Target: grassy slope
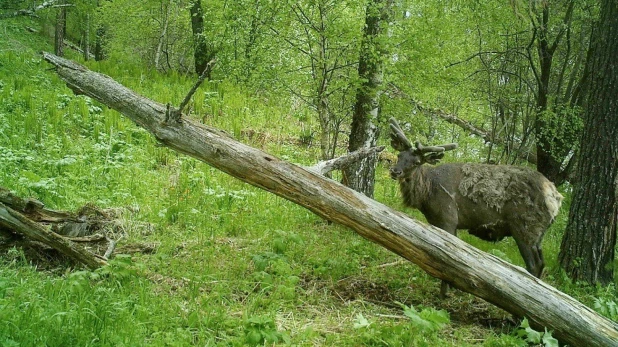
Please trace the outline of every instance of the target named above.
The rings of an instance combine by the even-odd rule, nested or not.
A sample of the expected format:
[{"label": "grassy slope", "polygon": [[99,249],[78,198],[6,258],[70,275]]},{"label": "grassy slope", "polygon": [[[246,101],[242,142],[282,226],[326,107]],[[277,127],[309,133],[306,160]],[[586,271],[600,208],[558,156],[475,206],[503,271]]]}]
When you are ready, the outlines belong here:
[{"label": "grassy slope", "polygon": [[[51,48],[46,39],[25,31],[26,20],[0,21],[0,99],[0,184],[24,196],[35,196],[53,208],[73,209],[91,201],[103,207],[133,206],[140,209],[129,218],[129,236],[123,243],[149,242],[159,245],[155,254],[118,258],[112,266],[94,273],[78,271],[63,264],[41,271],[20,250],[12,249],[0,256],[0,345],[111,345],[242,345],[264,339],[287,341],[297,345],[453,345],[511,345],[519,341],[508,334],[513,328],[505,325],[511,316],[469,295],[456,291],[445,301],[437,300],[438,281],[344,228],[328,224],[298,206],[237,181],[205,165],[156,146],[153,138],[118,114],[84,98],[73,96],[36,53]],[[245,141],[293,162],[310,163],[317,157],[316,149],[297,146],[294,141],[302,132],[292,112],[274,102],[245,96],[226,84],[210,84],[197,93],[194,108],[204,121],[229,131]],[[135,66],[117,66],[113,62],[87,64],[157,101],[178,103],[193,82],[180,76],[162,76]],[[567,208],[544,240],[549,266],[547,279],[591,305],[593,296],[614,299],[614,289],[578,288],[557,278],[556,257]],[[446,309],[451,321],[440,329],[426,328],[407,318],[397,302],[421,308]],[[523,264],[512,239],[493,245],[464,235],[465,240],[519,265]],[[401,209],[394,182],[388,180],[384,167],[378,171],[377,199]],[[440,314],[427,309],[422,315],[430,321]],[[258,134],[249,138],[242,129],[252,129]],[[152,223],[153,228],[143,228],[145,222]]]}]

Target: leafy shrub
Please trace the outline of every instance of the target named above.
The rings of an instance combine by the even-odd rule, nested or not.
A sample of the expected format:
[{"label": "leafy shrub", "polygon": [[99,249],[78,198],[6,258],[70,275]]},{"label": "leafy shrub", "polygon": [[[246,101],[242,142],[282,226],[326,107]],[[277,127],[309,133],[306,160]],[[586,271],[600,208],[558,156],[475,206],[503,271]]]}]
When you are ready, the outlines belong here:
[{"label": "leafy shrub", "polygon": [[618,321],[618,309],[617,305],[613,300],[602,298],[597,298],[594,302],[594,309],[601,314],[606,317],[614,321]]},{"label": "leafy shrub", "polygon": [[287,334],[277,331],[275,323],[272,318],[264,316],[255,316],[246,320],[245,325],[245,341],[248,345],[253,346],[263,345],[268,342],[269,344],[282,342],[289,343],[290,339]]}]

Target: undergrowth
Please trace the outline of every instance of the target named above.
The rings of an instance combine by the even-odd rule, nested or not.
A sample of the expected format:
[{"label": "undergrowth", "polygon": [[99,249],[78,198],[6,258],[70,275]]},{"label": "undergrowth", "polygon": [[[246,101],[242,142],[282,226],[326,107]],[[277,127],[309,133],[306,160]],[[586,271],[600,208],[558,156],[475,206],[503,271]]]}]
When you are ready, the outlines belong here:
[{"label": "undergrowth", "polygon": [[[15,191],[18,195],[35,197],[54,209],[74,209],[90,201],[102,207],[132,207],[134,219],[154,224],[153,230],[130,230],[123,243],[149,242],[157,245],[156,254],[119,255],[108,266],[90,273],[68,264],[42,271],[17,248],[0,255],[0,346],[135,346],[244,345],[423,346],[521,346],[529,343],[553,346],[551,332],[536,332],[499,309],[469,295],[456,291],[444,302],[435,298],[440,284],[416,267],[340,226],[329,224],[301,207],[233,179],[204,164],[157,145],[154,138],[117,113],[85,97],[72,95],[37,52],[51,49],[47,39],[25,31],[26,20],[0,20],[0,62],[0,185]],[[236,138],[293,162],[309,165],[318,159],[317,146],[307,146],[306,129],[292,107],[275,98],[250,95],[225,82],[217,81],[202,85],[191,105],[193,115],[200,121],[224,129]],[[193,83],[192,77],[145,70],[140,66],[125,66],[106,61],[85,63],[154,100],[178,104]],[[568,212],[568,203],[545,238],[544,247],[548,265],[546,280],[616,321],[615,288],[592,288],[570,283],[557,270],[556,259]],[[395,182],[390,181],[385,166],[378,167],[376,199],[421,219],[420,213],[402,207]],[[524,265],[512,239],[489,244],[462,233],[463,240],[520,266]]]}]

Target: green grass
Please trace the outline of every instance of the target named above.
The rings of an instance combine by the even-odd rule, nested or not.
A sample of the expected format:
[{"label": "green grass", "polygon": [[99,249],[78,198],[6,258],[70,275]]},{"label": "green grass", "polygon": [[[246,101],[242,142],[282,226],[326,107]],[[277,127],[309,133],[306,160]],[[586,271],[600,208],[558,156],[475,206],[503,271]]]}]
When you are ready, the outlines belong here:
[{"label": "green grass", "polygon": [[[0,346],[163,346],[218,345],[235,346],[273,344],[352,346],[472,346],[515,346],[523,342],[509,322],[510,315],[468,294],[456,291],[444,302],[436,298],[440,283],[409,263],[341,226],[328,224],[305,209],[232,178],[200,162],[156,145],[154,138],[115,112],[86,98],[73,95],[41,59],[39,50],[52,50],[47,39],[25,31],[26,19],[0,21],[0,79],[0,184],[23,196],[35,196],[51,208],[75,209],[90,201],[102,207],[134,207],[125,244],[144,242],[158,244],[156,253],[119,257],[108,267],[90,273],[64,263],[44,270],[17,248],[0,255]],[[317,161],[319,149],[296,144],[303,132],[296,110],[280,100],[248,95],[226,82],[211,82],[201,87],[191,105],[196,118],[222,129],[244,141],[293,162],[308,164]],[[173,74],[164,75],[135,66],[124,66],[105,61],[86,63],[93,69],[109,75],[155,101],[178,103],[194,82],[192,78]],[[545,238],[544,247],[548,264],[547,281],[616,320],[615,287],[595,288],[571,284],[559,273],[556,259],[568,212],[568,202]],[[386,168],[379,166],[375,199],[422,219],[418,212],[403,208],[394,183],[388,177]],[[493,245],[462,233],[461,237],[473,245],[523,267],[523,262],[511,238]],[[140,228],[138,223],[152,223],[153,228]]]}]

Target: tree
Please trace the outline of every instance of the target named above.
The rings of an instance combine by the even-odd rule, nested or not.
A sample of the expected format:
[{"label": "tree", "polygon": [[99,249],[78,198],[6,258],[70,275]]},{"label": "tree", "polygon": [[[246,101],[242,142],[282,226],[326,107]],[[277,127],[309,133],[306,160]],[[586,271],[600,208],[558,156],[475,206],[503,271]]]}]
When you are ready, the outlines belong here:
[{"label": "tree", "polygon": [[[215,51],[211,48],[206,39],[204,29],[204,17],[201,0],[193,0],[191,4],[190,10],[192,31],[194,39],[195,48],[194,49],[194,61],[196,74],[201,75],[206,68],[208,64],[215,56]],[[208,73],[207,79],[211,78],[210,73]]]},{"label": "tree", "polygon": [[[531,41],[527,48],[527,53],[536,86],[536,108],[535,131],[537,155],[537,170],[559,186],[566,178],[569,170],[572,166],[566,164],[566,171],[562,168],[564,160],[568,155],[573,144],[568,137],[557,134],[557,130],[565,126],[565,114],[559,114],[568,103],[560,93],[559,86],[563,84],[562,80],[554,83],[558,90],[551,91],[550,79],[561,79],[565,78],[564,71],[568,62],[571,45],[568,45],[567,60],[562,62],[561,72],[557,74],[552,66],[556,63],[555,58],[558,48],[562,45],[564,37],[570,38],[575,0],[569,0],[567,4],[561,21],[554,30],[556,32],[552,42],[550,20],[550,2],[540,2],[541,9],[535,9],[534,13],[530,10],[530,22],[533,28]],[[532,44],[536,44],[538,64],[534,62],[534,55],[531,51]],[[553,105],[550,105],[550,96],[556,99]],[[556,125],[556,116],[563,119]],[[566,99],[574,96],[566,95]]]},{"label": "tree", "polygon": [[[382,37],[391,15],[391,11],[393,4],[393,0],[371,0],[367,6],[362,44],[360,50],[358,72],[361,82],[357,90],[349,142],[348,151],[352,152],[362,148],[370,148],[376,145],[379,133],[379,101],[383,86],[383,61],[386,55],[384,38]],[[344,170],[343,181],[347,186],[368,196],[373,198],[375,175],[375,168],[377,161],[377,156],[372,156],[352,164]]]},{"label": "tree", "polygon": [[60,56],[64,56],[64,41],[66,30],[66,7],[62,7],[58,9],[56,20],[55,31],[55,40],[54,51],[56,55]]},{"label": "tree", "polygon": [[576,174],[576,185],[570,210],[568,223],[559,254],[559,263],[572,279],[595,283],[607,284],[612,282],[614,269],[611,267],[614,257],[618,219],[618,60],[618,0],[603,0],[601,8],[601,17],[591,44],[591,59],[587,69],[590,73],[589,91],[585,107],[585,127],[580,144],[579,159]]},{"label": "tree", "polygon": [[[461,68],[461,63],[477,64],[476,71],[470,71],[468,77],[474,78],[476,93],[486,94],[488,103],[479,107],[485,115],[484,120],[476,123],[490,123],[484,126],[489,132],[491,143],[503,143],[502,151],[495,151],[492,145],[488,146],[487,161],[514,162],[532,150],[536,152],[538,170],[558,185],[568,179],[575,164],[574,155],[581,130],[581,106],[585,75],[584,70],[589,44],[591,21],[597,16],[591,1],[535,1],[513,0],[508,5],[491,2],[475,2],[468,4],[460,16],[470,16],[464,23],[474,24],[476,28],[467,30],[477,32],[477,47],[472,54],[447,66],[451,72]],[[488,17],[497,19],[487,21]]]},{"label": "tree", "polygon": [[166,6],[162,1],[161,6],[161,11],[163,15],[162,26],[157,46],[155,53],[154,61],[154,65],[157,70],[160,70],[160,60],[163,48],[163,45],[166,37],[170,19],[170,15],[173,4],[173,0],[169,0]]},{"label": "tree", "polygon": [[292,94],[311,108],[317,114],[320,130],[320,153],[323,160],[334,158],[337,147],[341,124],[349,117],[351,100],[349,90],[353,85],[354,66],[357,58],[356,48],[358,33],[354,28],[356,9],[351,2],[331,0],[316,0],[318,1],[295,2],[288,5],[290,25],[286,28],[271,26],[271,30],[290,47],[288,61],[291,79],[289,88]]}]

